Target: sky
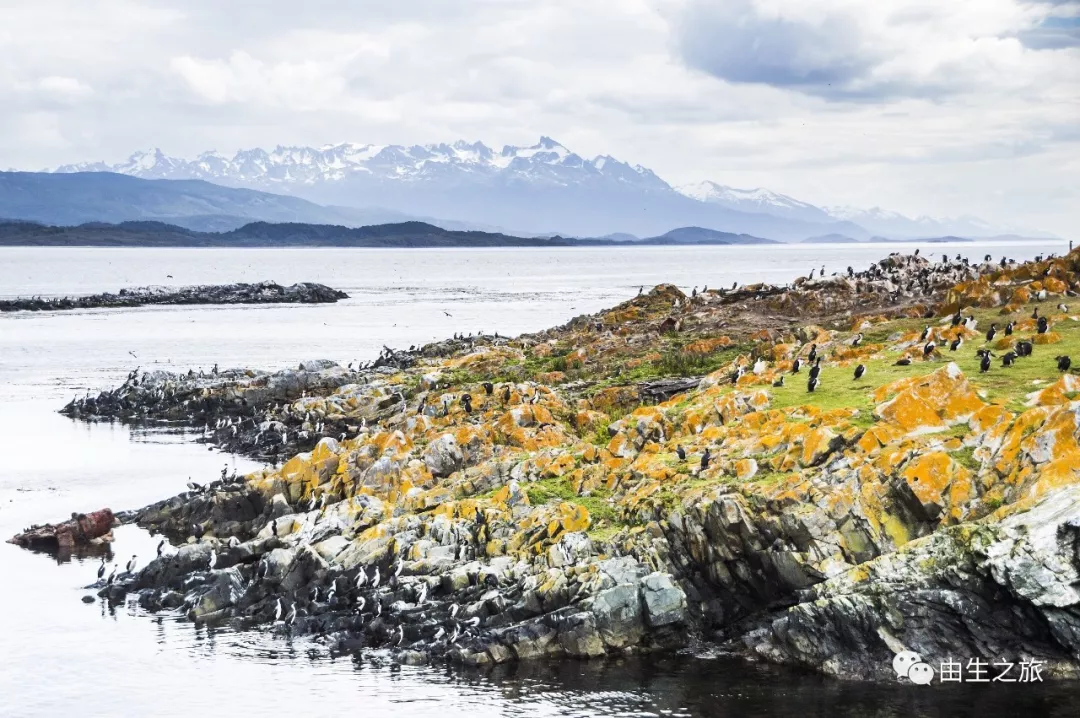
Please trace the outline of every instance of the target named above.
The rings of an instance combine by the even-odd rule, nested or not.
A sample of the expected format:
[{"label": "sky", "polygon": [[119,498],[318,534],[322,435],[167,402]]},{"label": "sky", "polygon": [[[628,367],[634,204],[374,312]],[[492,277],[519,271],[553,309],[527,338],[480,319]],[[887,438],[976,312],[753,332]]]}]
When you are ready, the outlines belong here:
[{"label": "sky", "polygon": [[586,158],[606,154],[651,168],[674,185],[708,179],[740,188],[763,187],[820,205],[881,206],[913,216],[973,216],[1075,237],[1080,226],[1080,0],[393,0],[227,0],[0,0],[0,167],[35,170],[79,161],[121,161],[136,150],[159,147],[168,154],[191,157],[203,151],[333,143],[418,144],[480,139],[490,146],[528,145],[547,134]]}]

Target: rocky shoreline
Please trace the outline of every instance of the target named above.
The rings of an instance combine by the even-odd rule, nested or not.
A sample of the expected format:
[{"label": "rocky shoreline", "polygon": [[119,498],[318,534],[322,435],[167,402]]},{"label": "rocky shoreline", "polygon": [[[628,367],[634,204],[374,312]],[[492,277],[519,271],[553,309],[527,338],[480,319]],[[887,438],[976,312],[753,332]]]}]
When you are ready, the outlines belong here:
[{"label": "rocky shoreline", "polygon": [[77,297],[46,298],[34,297],[0,300],[0,312],[24,311],[57,311],[77,309],[138,307],[148,305],[239,304],[293,303],[298,304],[331,303],[348,298],[348,294],[317,283],[306,282],[285,286],[269,281],[258,283],[242,283],[222,285],[204,285],[181,287],[152,286],[122,289],[115,294],[107,293]]},{"label": "rocky shoreline", "polygon": [[[551,657],[584,657],[687,648],[702,640],[748,658],[805,667],[842,678],[894,681],[893,655],[910,649],[932,665],[947,659],[1038,660],[1045,677],[1080,678],[1080,380],[1059,357],[1080,353],[1080,324],[1066,305],[1080,289],[1080,252],[1023,264],[893,255],[872,267],[777,287],[757,285],[687,293],[665,284],[607,311],[532,336],[459,338],[407,351],[386,350],[374,363],[356,368],[319,360],[280,373],[235,369],[208,374],[134,373],[122,387],[69,403],[63,413],[83,419],[178,423],[200,429],[204,441],[274,462],[254,474],[195,481],[185,493],[118,517],[164,536],[159,557],[96,588],[113,602],[133,593],[150,610],[181,610],[191,619],[311,636],[335,653],[385,648],[399,662],[454,661],[477,665]],[[1001,363],[1020,341],[1034,350]]]}]

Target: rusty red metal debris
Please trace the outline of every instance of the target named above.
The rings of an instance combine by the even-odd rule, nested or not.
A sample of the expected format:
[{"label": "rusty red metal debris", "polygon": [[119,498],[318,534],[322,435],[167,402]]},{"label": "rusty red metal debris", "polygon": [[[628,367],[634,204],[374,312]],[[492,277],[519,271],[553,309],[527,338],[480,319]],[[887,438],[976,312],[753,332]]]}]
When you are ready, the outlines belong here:
[{"label": "rusty red metal debris", "polygon": [[115,522],[115,517],[110,509],[106,508],[87,514],[73,513],[71,519],[62,523],[33,526],[8,540],[8,542],[27,548],[42,549],[68,549],[82,545],[87,545],[109,533]]}]

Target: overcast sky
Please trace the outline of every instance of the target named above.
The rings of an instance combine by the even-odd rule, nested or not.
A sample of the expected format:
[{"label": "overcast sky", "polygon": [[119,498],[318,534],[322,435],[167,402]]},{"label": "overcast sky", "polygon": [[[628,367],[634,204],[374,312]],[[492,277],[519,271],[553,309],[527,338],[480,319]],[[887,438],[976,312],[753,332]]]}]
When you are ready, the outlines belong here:
[{"label": "overcast sky", "polygon": [[673,184],[708,179],[738,187],[764,186],[818,204],[878,205],[910,214],[973,215],[1077,237],[1080,224],[1080,0],[310,0],[0,0],[0,167],[35,169],[84,160],[120,161],[135,150],[159,145],[167,153],[190,157],[202,151],[340,142],[413,144],[467,139],[492,145],[531,144],[543,133],[585,156],[607,154],[652,168]]}]

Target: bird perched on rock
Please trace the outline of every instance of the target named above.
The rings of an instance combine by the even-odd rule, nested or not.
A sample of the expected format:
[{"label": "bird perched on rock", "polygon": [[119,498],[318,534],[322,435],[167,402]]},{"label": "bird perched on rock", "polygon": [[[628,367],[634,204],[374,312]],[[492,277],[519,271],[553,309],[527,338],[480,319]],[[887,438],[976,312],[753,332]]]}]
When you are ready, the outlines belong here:
[{"label": "bird perched on rock", "polygon": [[936,342],[930,341],[924,346],[923,351],[923,355],[924,359],[929,359],[933,354],[936,348]]},{"label": "bird perched on rock", "polygon": [[1068,355],[1063,355],[1055,358],[1057,362],[1057,367],[1059,371],[1063,372],[1067,372],[1071,367],[1071,359]]},{"label": "bird perched on rock", "polygon": [[466,393],[461,396],[461,402],[466,413],[472,413],[472,398],[471,394]]},{"label": "bird perched on rock", "polygon": [[680,461],[684,461],[686,458],[686,454],[685,450],[681,445],[677,445],[676,449],[676,453]]},{"label": "bird perched on rock", "polygon": [[494,387],[492,383],[488,381],[483,383],[482,385],[487,395],[490,396],[492,395]]},{"label": "bird perched on rock", "polygon": [[853,337],[851,341],[851,346],[856,347],[860,345],[863,339],[864,335],[860,332]]},{"label": "bird perched on rock", "polygon": [[859,364],[856,368],[854,372],[854,379],[857,380],[861,379],[864,375],[866,371],[865,365]]},{"label": "bird perched on rock", "polygon": [[208,570],[213,570],[217,563],[217,555],[215,551],[211,550],[209,557],[207,566]]},{"label": "bird perched on rock", "polygon": [[106,558],[102,557],[100,566],[97,571],[97,578],[100,580],[104,576],[106,569]]},{"label": "bird perched on rock", "polygon": [[709,447],[707,447],[700,460],[700,469],[704,470],[708,468],[711,458],[711,451]]},{"label": "bird perched on rock", "polygon": [[136,555],[132,555],[126,566],[126,573],[132,573],[136,566]]}]

